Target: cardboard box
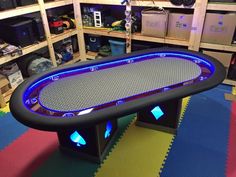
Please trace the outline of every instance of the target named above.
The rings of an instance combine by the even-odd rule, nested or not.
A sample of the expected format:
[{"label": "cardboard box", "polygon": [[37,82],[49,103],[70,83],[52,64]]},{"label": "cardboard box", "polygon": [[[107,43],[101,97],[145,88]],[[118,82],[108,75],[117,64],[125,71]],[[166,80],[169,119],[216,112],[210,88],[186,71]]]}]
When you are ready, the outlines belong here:
[{"label": "cardboard box", "polygon": [[226,68],[229,68],[231,62],[232,56],[233,58],[233,53],[230,53],[216,52],[204,50],[203,53],[212,57],[216,59],[222,63]]},{"label": "cardboard box", "polygon": [[205,22],[203,30],[202,37],[201,41],[203,42],[210,43],[223,44],[227,45],[231,45],[235,29],[236,25],[236,15],[235,13],[227,14],[207,13],[206,15]]},{"label": "cardboard box", "polygon": [[163,11],[147,10],[143,10],[142,13],[142,29],[141,31],[142,35],[148,36],[159,37],[164,37],[166,36],[167,28],[168,15],[168,11]]},{"label": "cardboard box", "polygon": [[9,82],[5,76],[0,74],[0,108],[2,108],[6,106],[6,101],[4,97],[4,93],[5,93],[9,90],[10,90],[9,86]]},{"label": "cardboard box", "polygon": [[4,67],[0,68],[0,73],[4,75],[8,80],[10,84],[11,88],[13,88],[13,89],[17,87],[17,86],[23,82],[23,77],[21,71],[19,69],[18,65],[15,63],[11,63],[13,64],[5,65]]},{"label": "cardboard box", "polygon": [[186,14],[174,13],[170,13],[169,16],[168,25],[168,29],[167,36],[170,37],[171,37],[184,40],[189,40],[192,23],[193,14]]},{"label": "cardboard box", "polygon": [[19,85],[24,81],[20,70],[18,70],[18,71],[12,74],[7,76],[10,84],[11,88],[15,88]]}]

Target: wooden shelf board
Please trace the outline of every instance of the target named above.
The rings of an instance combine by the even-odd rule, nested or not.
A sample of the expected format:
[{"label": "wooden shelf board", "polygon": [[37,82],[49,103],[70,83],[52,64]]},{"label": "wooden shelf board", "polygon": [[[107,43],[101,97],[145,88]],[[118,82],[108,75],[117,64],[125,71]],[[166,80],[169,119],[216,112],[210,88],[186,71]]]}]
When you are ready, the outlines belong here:
[{"label": "wooden shelf board", "polygon": [[86,58],[92,59],[96,59],[94,58],[96,57],[98,53],[96,52],[88,51],[86,54]]},{"label": "wooden shelf board", "polygon": [[154,42],[168,44],[170,44],[184,46],[188,46],[189,44],[189,42],[187,41],[174,38],[168,37],[162,38],[147,36],[145,36],[140,33],[136,33],[132,35],[132,39],[137,40],[143,41]]},{"label": "wooden shelf board", "polygon": [[222,82],[225,84],[229,85],[236,86],[236,81],[228,79],[226,79]]},{"label": "wooden shelf board", "polygon": [[45,9],[49,9],[63,6],[68,5],[69,5],[73,4],[73,0],[60,0],[56,1],[45,3]]},{"label": "wooden shelf board", "polygon": [[23,54],[21,55],[17,55],[13,57],[12,57],[9,55],[1,57],[0,58],[0,65],[6,63],[22,56],[30,53],[37,50],[47,46],[47,41],[44,41],[42,42],[28,46],[23,48],[22,51]]},{"label": "wooden shelf board", "polygon": [[149,36],[145,36],[140,33],[136,33],[132,35],[132,39],[142,41],[155,42],[160,43],[164,43],[164,38],[160,38]]},{"label": "wooden shelf board", "polygon": [[[156,7],[173,8],[178,8],[193,9],[194,7],[195,6],[190,7],[178,6],[176,6],[172,4],[168,1],[164,1],[156,0],[153,1],[149,0],[134,0],[131,2],[132,6],[144,6],[151,7],[155,6]],[[82,0],[79,2],[83,3],[96,4],[113,5],[122,5],[120,0],[111,0],[113,1],[109,0]]]},{"label": "wooden shelf board", "polygon": [[230,45],[232,46],[217,44],[205,43],[201,42],[200,45],[201,48],[213,49],[218,50],[227,51],[236,52],[236,45],[234,44]]},{"label": "wooden shelf board", "polygon": [[51,34],[52,38],[52,43],[54,43],[64,39],[72,36],[77,34],[77,30],[75,29],[68,29],[70,30],[65,30],[63,33],[55,35],[56,34]]},{"label": "wooden shelf board", "polygon": [[165,42],[163,43],[176,45],[185,46],[189,46],[189,41],[184,40],[175,38],[166,37],[165,40]]},{"label": "wooden shelf board", "polygon": [[207,10],[213,10],[228,11],[236,11],[236,3],[208,3],[207,8]]},{"label": "wooden shelf board", "polygon": [[182,8],[187,9],[192,9],[196,6],[189,6],[187,7],[186,5],[186,7],[182,5],[181,6],[177,6],[173,5],[170,1],[156,0],[153,1],[149,0],[132,0],[132,6],[139,6],[154,7],[154,6],[156,7],[171,8],[176,8],[181,9],[179,8],[184,9]]},{"label": "wooden shelf board", "polygon": [[125,32],[114,31],[110,31],[110,29],[103,29],[105,28],[99,29],[95,29],[95,28],[93,29],[84,27],[83,30],[84,33],[89,34],[99,35],[111,37],[121,38],[125,38]]},{"label": "wooden shelf board", "polygon": [[11,9],[3,11],[0,11],[0,20],[3,19],[4,19],[17,16],[25,14],[27,14],[40,11],[40,8],[38,4],[35,4],[31,5],[25,6],[14,8],[16,9]]}]

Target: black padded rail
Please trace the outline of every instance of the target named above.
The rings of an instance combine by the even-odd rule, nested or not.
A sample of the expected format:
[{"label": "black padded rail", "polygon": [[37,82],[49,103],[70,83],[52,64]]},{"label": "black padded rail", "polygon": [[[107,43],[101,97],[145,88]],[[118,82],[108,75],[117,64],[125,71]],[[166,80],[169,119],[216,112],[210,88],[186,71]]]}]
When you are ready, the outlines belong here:
[{"label": "black padded rail", "polygon": [[[163,48],[159,49],[153,49],[142,51],[134,52],[130,54],[126,54],[121,56],[109,57],[103,59],[83,62],[69,66],[60,67],[39,75],[32,77],[21,84],[14,92],[10,101],[10,108],[13,115],[17,120],[26,125],[38,129],[52,131],[58,131],[64,129],[87,127],[107,120],[122,117],[122,116],[137,112],[146,107],[156,105],[159,103],[174,99],[182,98],[214,87],[221,83],[224,80],[226,72],[223,65],[215,59],[201,53],[182,49],[176,49]],[[25,89],[29,87],[34,81],[44,76],[56,71],[78,67],[84,67],[111,61],[115,61],[120,58],[131,57],[155,52],[181,52],[185,54],[194,55],[209,61],[214,65],[215,69],[214,73],[211,77],[207,79],[192,85],[187,85],[158,94],[153,95],[127,102],[123,104],[102,109],[83,115],[71,118],[67,118],[44,116],[29,110],[24,106],[22,99]],[[180,81],[179,79],[188,80],[197,77],[199,74],[199,67],[187,61],[182,60],[178,60],[177,64],[180,69],[178,74],[173,70],[173,66],[168,65],[173,62],[174,59],[170,59],[169,63],[165,65],[169,68],[164,68],[162,64],[162,71],[169,75],[171,77],[163,76],[158,77],[157,73],[153,74],[148,80],[141,77],[146,71],[140,75],[136,73],[131,74],[131,76],[138,77],[133,79],[139,83],[139,90],[147,86],[147,89],[151,89],[155,87],[159,88],[166,84],[174,84]],[[87,104],[85,99],[82,103],[78,102],[78,106],[72,105],[77,102],[77,98],[73,100],[73,104],[68,104],[63,102],[63,98],[66,99],[65,97],[56,93],[52,93],[52,90],[57,89],[62,90],[59,85],[68,84],[69,81],[61,79],[57,82],[50,84],[41,91],[40,98],[41,104],[48,107],[56,109],[72,110],[86,107],[95,103],[101,103],[101,100],[88,103]],[[107,96],[105,101],[114,99],[114,95],[118,98],[125,93],[119,93],[119,88],[113,95]],[[106,90],[102,91],[106,93],[96,92],[96,97],[100,98],[107,94]],[[68,90],[66,94],[67,97],[70,93],[75,94],[79,94],[79,89],[77,88],[73,88],[78,91],[72,91]],[[147,71],[150,71],[148,67],[158,67],[157,64],[149,64],[147,61]],[[51,99],[61,99],[57,104],[53,101],[48,101],[48,96]],[[127,81],[124,73],[124,81],[122,84],[128,85]],[[78,76],[80,80],[86,79],[86,77]],[[108,77],[104,80],[109,81],[109,75],[105,76],[103,78]],[[89,93],[92,94],[94,90],[90,90]],[[80,94],[83,98],[83,91]],[[134,82],[132,87],[136,87]],[[110,73],[112,70],[106,70]],[[166,78],[170,78],[168,82]],[[75,86],[71,85],[71,89]],[[131,66],[136,67],[135,65],[129,65]],[[164,77],[164,82],[161,78]],[[93,73],[99,73],[97,71]],[[71,79],[77,79],[72,77]],[[134,94],[133,92],[128,94]],[[103,85],[106,86],[105,82]],[[114,83],[111,82],[110,85]]]}]

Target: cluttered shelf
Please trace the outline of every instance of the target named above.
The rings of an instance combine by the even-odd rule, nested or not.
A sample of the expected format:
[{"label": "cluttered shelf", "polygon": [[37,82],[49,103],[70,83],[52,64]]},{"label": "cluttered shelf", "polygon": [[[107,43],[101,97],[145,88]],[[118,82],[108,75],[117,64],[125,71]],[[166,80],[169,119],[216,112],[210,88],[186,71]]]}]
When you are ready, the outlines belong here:
[{"label": "cluttered shelf", "polygon": [[[145,36],[140,33],[135,33],[132,35],[132,39],[135,40],[151,42],[163,43],[170,44],[178,45],[183,46],[188,46],[189,44],[189,42],[185,40],[182,40],[174,38],[168,37],[162,38],[147,36]],[[99,35],[111,37],[121,38],[125,38],[125,34],[124,32],[116,31],[112,31],[109,27],[108,29],[104,28],[86,27],[83,28],[84,33],[89,34]]]},{"label": "cluttered shelf", "polygon": [[14,55],[15,56],[9,55],[11,54],[1,57],[0,58],[0,65],[1,65],[8,62],[20,57],[21,56],[28,54],[42,48],[47,46],[47,41],[43,41],[43,42],[38,43],[28,46],[25,47],[21,49],[21,53],[23,54],[20,55],[16,53],[18,52],[14,53],[13,51]]},{"label": "cluttered shelf", "polygon": [[208,3],[207,8],[207,10],[213,10],[228,11],[236,11],[236,3]]},{"label": "cluttered shelf", "polygon": [[77,30],[75,29],[68,29],[70,30],[65,30],[63,33],[59,34],[51,34],[53,44],[54,43],[55,43],[59,41],[72,36],[77,34]]},{"label": "cluttered shelf", "polygon": [[73,4],[73,1],[71,0],[58,0],[54,1],[45,3],[45,9],[49,9],[59,7]]},{"label": "cluttered shelf", "polygon": [[1,11],[0,12],[0,20],[8,18],[22,15],[31,13],[40,11],[40,8],[38,4],[35,4],[31,5],[25,6],[14,8],[16,9],[12,9]]},{"label": "cluttered shelf", "polygon": [[228,45],[215,44],[209,43],[205,43],[201,42],[200,45],[201,49],[202,48],[212,49],[225,51],[236,52],[236,44]]}]

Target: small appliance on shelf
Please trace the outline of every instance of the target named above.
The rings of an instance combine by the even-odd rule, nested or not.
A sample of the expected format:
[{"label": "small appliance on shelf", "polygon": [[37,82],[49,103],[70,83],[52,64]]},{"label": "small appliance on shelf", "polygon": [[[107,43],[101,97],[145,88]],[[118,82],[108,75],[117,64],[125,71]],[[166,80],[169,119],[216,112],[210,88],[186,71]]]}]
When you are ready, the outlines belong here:
[{"label": "small appliance on shelf", "polygon": [[54,16],[50,16],[49,18],[49,22],[50,32],[53,34],[59,34],[64,32],[63,23],[62,19],[59,17]]}]

